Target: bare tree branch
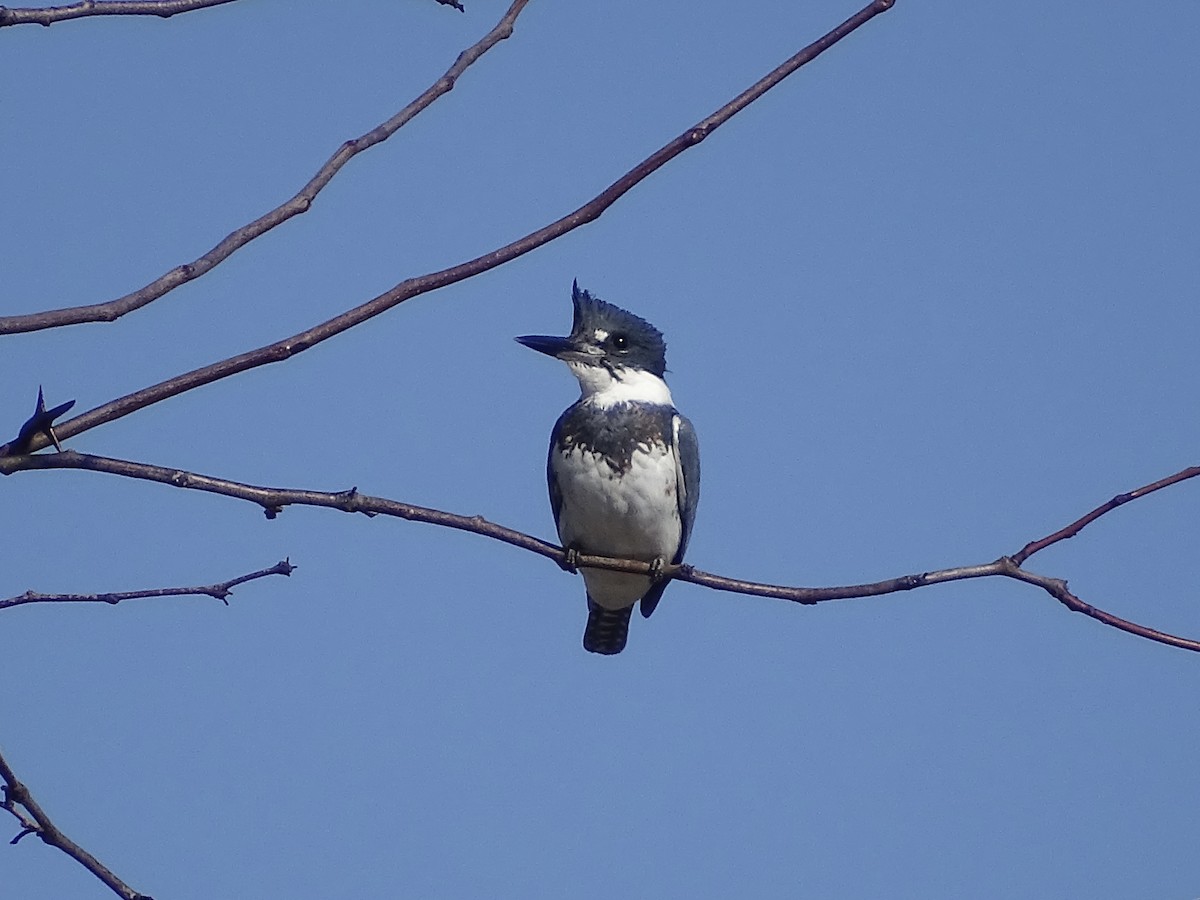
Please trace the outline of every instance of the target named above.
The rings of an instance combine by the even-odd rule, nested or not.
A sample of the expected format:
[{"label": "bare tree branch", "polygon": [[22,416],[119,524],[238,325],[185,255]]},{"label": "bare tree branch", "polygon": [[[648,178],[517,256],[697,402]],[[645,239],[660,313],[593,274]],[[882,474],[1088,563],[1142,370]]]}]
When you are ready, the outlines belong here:
[{"label": "bare tree branch", "polygon": [[[4,781],[0,806],[16,818],[21,830],[9,843],[16,844],[26,836],[36,835],[49,845],[57,848],[77,861],[124,900],[154,900],[149,896],[134,890],[97,859],[58,829],[17,776],[0,753],[0,777]],[[226,602],[233,588],[250,581],[273,575],[290,575],[295,567],[286,559],[266,569],[246,574],[212,585],[89,595],[66,594],[52,595],[30,592],[0,601],[0,609],[31,603],[46,602],[99,602],[115,604],[128,599],[186,595],[207,595]]]},{"label": "bare tree branch", "polygon": [[46,26],[65,20],[97,16],[153,16],[168,18],[178,14],[225,4],[234,0],[107,0],[101,3],[94,0],[81,0],[75,3],[56,7],[11,9],[0,7],[0,26],[27,24],[38,24]]},{"label": "bare tree branch", "polygon": [[48,594],[31,591],[5,599],[0,599],[0,610],[21,605],[36,603],[104,603],[114,605],[126,600],[175,596],[204,595],[220,600],[227,605],[233,588],[244,583],[273,575],[289,576],[296,569],[287,558],[271,567],[212,585],[150,589],[137,591],[90,594]]},{"label": "bare tree branch", "polygon": [[512,35],[515,21],[530,0],[515,0],[494,28],[475,44],[462,52],[448,70],[420,95],[391,118],[359,137],[344,142],[300,191],[284,203],[228,235],[207,253],[191,262],[177,266],[138,290],[108,302],[20,315],[0,316],[0,334],[20,333],[89,322],[111,322],[160,298],[172,290],[205,274],[245,245],[293,217],[308,211],[317,195],[350,159],[369,148],[383,142],[454,87],[460,75],[496,44]]},{"label": "bare tree branch", "polygon": [[[562,568],[568,567],[567,553],[560,547],[477,516],[465,516],[358,493],[357,488],[336,492],[262,487],[143,463],[66,451],[56,454],[0,457],[0,475],[29,470],[79,469],[150,481],[186,489],[216,493],[257,504],[273,519],[287,505],[317,506],[373,516],[378,514],[442,526],[485,536],[554,560]],[[1038,574],[1022,568],[1019,563],[1051,543],[1070,528],[1076,533],[1089,523],[1119,505],[1109,502],[1061,531],[1029,544],[1014,556],[1002,556],[992,562],[907,575],[874,583],[824,588],[792,587],[745,581],[704,572],[688,565],[666,566],[663,576],[723,591],[787,600],[806,605],[835,600],[884,595],[941,583],[985,577],[1007,577],[1040,587],[1065,606],[1119,630],[1175,647],[1200,652],[1200,641],[1168,634],[1115,616],[1086,603],[1069,591],[1064,580]],[[651,574],[651,564],[641,561],[578,554],[577,565],[640,574]],[[1135,500],[1163,487],[1200,475],[1200,467],[1193,467],[1122,496]]]},{"label": "bare tree branch", "polygon": [[1018,565],[1022,565],[1030,556],[1056,543],[1073,537],[1094,520],[1121,505],[1200,474],[1200,466],[1185,469],[1163,479],[1116,496],[1060,530],[1039,540],[1030,542],[1011,558]]},{"label": "bare tree branch", "polygon": [[5,758],[0,753],[0,777],[3,781],[3,797],[0,801],[0,807],[12,814],[20,822],[21,830],[9,843],[16,844],[23,838],[31,834],[37,835],[45,843],[60,850],[77,861],[115,893],[124,900],[154,900],[149,896],[135,891],[92,855],[77,844],[56,827],[31,794],[29,790],[17,777]]},{"label": "bare tree branch", "polygon": [[[515,241],[479,257],[444,270],[406,280],[373,299],[309,329],[273,343],[188,372],[106,403],[56,426],[58,437],[65,439],[171,397],[257,367],[280,362],[368,320],[416,296],[473,277],[528,253],[595,219],[632,188],[676,156],[703,141],[713,131],[787,77],[876,16],[890,9],[896,0],[875,0],[815,42],[804,48],[725,105],[652,154],[579,209]],[[38,436],[28,449],[37,450],[47,446],[47,438]],[[13,452],[11,445],[0,446],[0,456]]]}]

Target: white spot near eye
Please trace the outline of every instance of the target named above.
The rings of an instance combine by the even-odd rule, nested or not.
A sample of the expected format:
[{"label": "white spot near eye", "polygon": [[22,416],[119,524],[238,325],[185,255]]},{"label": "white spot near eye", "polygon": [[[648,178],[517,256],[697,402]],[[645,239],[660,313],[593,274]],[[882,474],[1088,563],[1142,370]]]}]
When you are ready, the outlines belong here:
[{"label": "white spot near eye", "polygon": [[608,337],[608,332],[603,329],[595,329],[594,334],[594,338],[597,343],[603,343]]}]

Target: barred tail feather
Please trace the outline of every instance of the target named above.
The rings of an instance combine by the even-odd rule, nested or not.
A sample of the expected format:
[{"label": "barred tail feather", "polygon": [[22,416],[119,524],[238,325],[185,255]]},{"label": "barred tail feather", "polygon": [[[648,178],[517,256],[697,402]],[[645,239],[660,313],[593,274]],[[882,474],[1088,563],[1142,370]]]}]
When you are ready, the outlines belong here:
[{"label": "barred tail feather", "polygon": [[626,645],[632,606],[616,610],[609,610],[595,604],[589,596],[588,600],[589,616],[583,639],[583,647],[589,652],[607,655],[619,654]]}]

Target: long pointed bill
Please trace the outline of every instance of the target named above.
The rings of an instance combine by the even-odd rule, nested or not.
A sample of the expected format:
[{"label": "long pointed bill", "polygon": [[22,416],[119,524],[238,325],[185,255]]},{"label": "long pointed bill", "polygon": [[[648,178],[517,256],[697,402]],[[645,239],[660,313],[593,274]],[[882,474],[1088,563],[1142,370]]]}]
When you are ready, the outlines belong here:
[{"label": "long pointed bill", "polygon": [[575,352],[575,348],[568,337],[529,335],[514,338],[517,342],[529,348],[553,357],[562,359],[565,355]]}]

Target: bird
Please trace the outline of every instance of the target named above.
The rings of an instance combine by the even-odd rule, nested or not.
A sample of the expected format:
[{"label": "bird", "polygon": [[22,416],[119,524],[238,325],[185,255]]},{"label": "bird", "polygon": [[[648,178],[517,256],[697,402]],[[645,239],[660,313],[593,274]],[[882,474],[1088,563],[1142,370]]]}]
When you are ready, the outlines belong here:
[{"label": "bird", "polygon": [[669,581],[660,574],[667,563],[681,564],[691,536],[700,492],[700,462],[697,436],[691,422],[677,410],[664,378],[666,345],[662,333],[649,322],[580,288],[577,280],[572,284],[573,324],[568,337],[529,335],[515,338],[521,345],[563,361],[580,383],[580,398],[560,415],[551,433],[547,465],[549,496],[559,538],[566,552],[565,568],[573,572],[579,553],[646,561],[652,565],[650,576],[582,567],[589,613],[582,644],[588,652],[606,655],[620,654],[626,644],[632,608],[639,602],[642,615],[648,618],[657,606]]}]

